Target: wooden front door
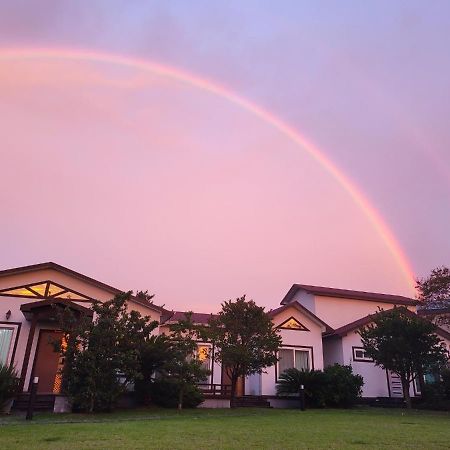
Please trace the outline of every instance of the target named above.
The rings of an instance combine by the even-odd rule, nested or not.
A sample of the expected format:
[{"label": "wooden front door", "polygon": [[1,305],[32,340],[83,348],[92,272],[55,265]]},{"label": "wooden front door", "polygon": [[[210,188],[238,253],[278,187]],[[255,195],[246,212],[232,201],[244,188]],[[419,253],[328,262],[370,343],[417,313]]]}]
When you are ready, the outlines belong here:
[{"label": "wooden front door", "polygon": [[[236,388],[236,397],[240,397],[244,395],[245,395],[245,378],[243,377],[239,377],[237,381]],[[222,384],[231,386],[231,380],[227,372],[223,366],[222,371]]]},{"label": "wooden front door", "polygon": [[58,331],[46,330],[41,330],[39,336],[38,343],[32,375],[32,379],[35,377],[39,377],[38,388],[37,393],[53,393],[55,382],[60,360],[60,353],[55,351],[53,343],[54,341],[60,342],[62,338],[62,333]]}]

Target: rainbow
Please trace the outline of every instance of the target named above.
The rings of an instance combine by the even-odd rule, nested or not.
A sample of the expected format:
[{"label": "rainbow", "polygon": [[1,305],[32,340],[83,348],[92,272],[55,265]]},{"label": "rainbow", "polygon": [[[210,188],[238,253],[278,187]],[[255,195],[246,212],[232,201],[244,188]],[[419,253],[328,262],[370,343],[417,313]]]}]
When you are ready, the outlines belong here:
[{"label": "rainbow", "polygon": [[414,293],[415,285],[415,278],[410,263],[392,232],[376,209],[363,194],[357,186],[320,150],[307,138],[291,126],[270,112],[250,101],[238,95],[224,86],[176,68],[141,59],[113,54],[83,50],[63,49],[30,48],[25,49],[8,48],[0,50],[0,61],[44,59],[53,59],[102,63],[106,63],[140,70],[179,81],[221,97],[251,113],[273,127],[303,149],[327,171],[351,197],[355,203],[363,212],[383,241],[399,267],[409,287]]}]

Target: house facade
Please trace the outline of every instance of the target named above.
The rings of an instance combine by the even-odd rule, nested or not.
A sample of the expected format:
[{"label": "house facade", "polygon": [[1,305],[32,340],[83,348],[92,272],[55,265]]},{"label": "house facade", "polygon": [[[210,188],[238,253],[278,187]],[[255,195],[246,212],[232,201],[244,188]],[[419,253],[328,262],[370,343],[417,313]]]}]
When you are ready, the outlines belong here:
[{"label": "house facade", "polygon": [[[261,373],[240,380],[237,387],[237,395],[265,398],[274,406],[285,406],[290,403],[276,397],[276,386],[280,375],[284,370],[293,367],[303,370],[321,369],[335,363],[352,365],[354,372],[364,376],[363,397],[370,398],[402,396],[401,385],[394,375],[380,369],[365,354],[358,332],[360,327],[370,323],[370,316],[381,308],[385,310],[398,306],[405,306],[412,314],[416,313],[418,300],[400,296],[294,284],[282,300],[280,306],[267,312],[283,341],[278,354],[279,362]],[[50,262],[0,271],[0,363],[13,364],[20,375],[20,387],[23,392],[28,392],[33,377],[39,377],[38,394],[55,397],[54,407],[57,411],[61,384],[60,372],[63,362],[60,356],[54,349],[53,341],[60,341],[62,336],[59,330],[56,315],[58,308],[68,307],[76,314],[92,314],[90,307],[94,301],[106,301],[123,291],[55,263]],[[229,406],[228,398],[230,381],[220,364],[214,361],[214,347],[209,342],[198,342],[198,356],[211,373],[201,384],[207,398],[204,406]],[[184,312],[168,310],[133,296],[127,307],[150,317],[160,325],[154,330],[155,334],[170,333],[170,325],[185,317]],[[192,320],[199,324],[207,324],[211,314],[193,313]],[[450,350],[450,332],[439,328],[439,334]],[[411,396],[421,395],[416,384],[411,386]]]},{"label": "house facade", "polygon": [[[62,362],[60,356],[54,350],[54,341],[61,342],[62,335],[58,328],[56,313],[58,307],[68,307],[76,314],[92,314],[89,308],[94,301],[107,301],[120,292],[120,290],[54,263],[45,263],[0,271],[0,362],[4,364],[13,364],[20,376],[20,386],[22,391],[27,392],[34,377],[39,377],[38,394],[59,394],[61,383],[59,372]],[[149,316],[153,319],[159,321],[162,313],[162,309],[133,297],[129,307]]]}]

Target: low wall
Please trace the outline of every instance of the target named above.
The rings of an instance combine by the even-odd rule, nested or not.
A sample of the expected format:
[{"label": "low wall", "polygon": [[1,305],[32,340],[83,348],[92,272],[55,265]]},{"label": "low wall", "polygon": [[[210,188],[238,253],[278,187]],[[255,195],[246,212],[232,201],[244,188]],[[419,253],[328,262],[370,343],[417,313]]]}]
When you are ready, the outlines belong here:
[{"label": "low wall", "polygon": [[228,399],[216,399],[212,398],[210,399],[206,399],[197,407],[200,408],[230,408],[230,400]]}]

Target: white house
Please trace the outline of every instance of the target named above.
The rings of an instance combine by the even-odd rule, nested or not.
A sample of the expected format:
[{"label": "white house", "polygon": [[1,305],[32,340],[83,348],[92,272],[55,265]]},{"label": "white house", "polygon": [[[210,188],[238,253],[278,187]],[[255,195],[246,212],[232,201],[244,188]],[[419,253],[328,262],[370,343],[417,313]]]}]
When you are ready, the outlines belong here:
[{"label": "white house", "polygon": [[[283,299],[281,304],[289,304],[293,302],[298,302],[311,310],[327,323],[331,329],[323,334],[323,358],[325,367],[337,363],[351,365],[354,373],[362,375],[364,379],[364,383],[362,396],[367,399],[373,399],[381,397],[403,397],[401,382],[397,375],[383,370],[375,365],[372,359],[367,356],[362,345],[358,330],[371,322],[371,315],[375,313],[380,309],[388,310],[396,306],[404,306],[414,314],[420,301],[402,296],[296,284],[294,284]],[[441,328],[437,328],[439,336],[450,350],[450,333]],[[411,396],[420,396],[420,390],[419,383],[412,383],[410,390]]]},{"label": "white house", "polygon": [[[285,406],[287,402],[276,397],[276,386],[279,374],[288,368],[294,367],[307,370],[320,369],[334,363],[351,364],[355,373],[361,374],[365,381],[363,396],[367,398],[399,396],[399,380],[379,368],[366,356],[357,331],[360,327],[370,322],[370,316],[380,308],[388,309],[398,305],[406,306],[412,313],[416,312],[417,300],[399,296],[294,284],[281,302],[281,306],[268,312],[282,339],[278,363],[264,372],[240,380],[237,389],[237,394],[254,402],[256,398],[275,406]],[[49,407],[58,410],[61,378],[59,372],[63,362],[50,341],[62,338],[56,320],[55,308],[68,306],[77,314],[93,314],[89,308],[93,301],[106,301],[122,291],[116,288],[54,263],[50,262],[0,271],[0,362],[4,364],[14,364],[20,376],[22,390],[27,393],[32,377],[40,377],[38,394],[47,398]],[[212,374],[201,384],[208,398],[206,406],[229,406],[229,380],[221,365],[214,361],[214,348],[209,342],[198,342],[198,354]],[[133,296],[128,307],[149,316],[160,323],[154,334],[169,333],[169,326],[184,316],[184,312],[170,311]],[[211,314],[194,313],[192,318],[196,323],[206,324]],[[450,348],[450,333],[440,328],[438,333]],[[416,386],[411,386],[411,395],[420,395]]]}]

